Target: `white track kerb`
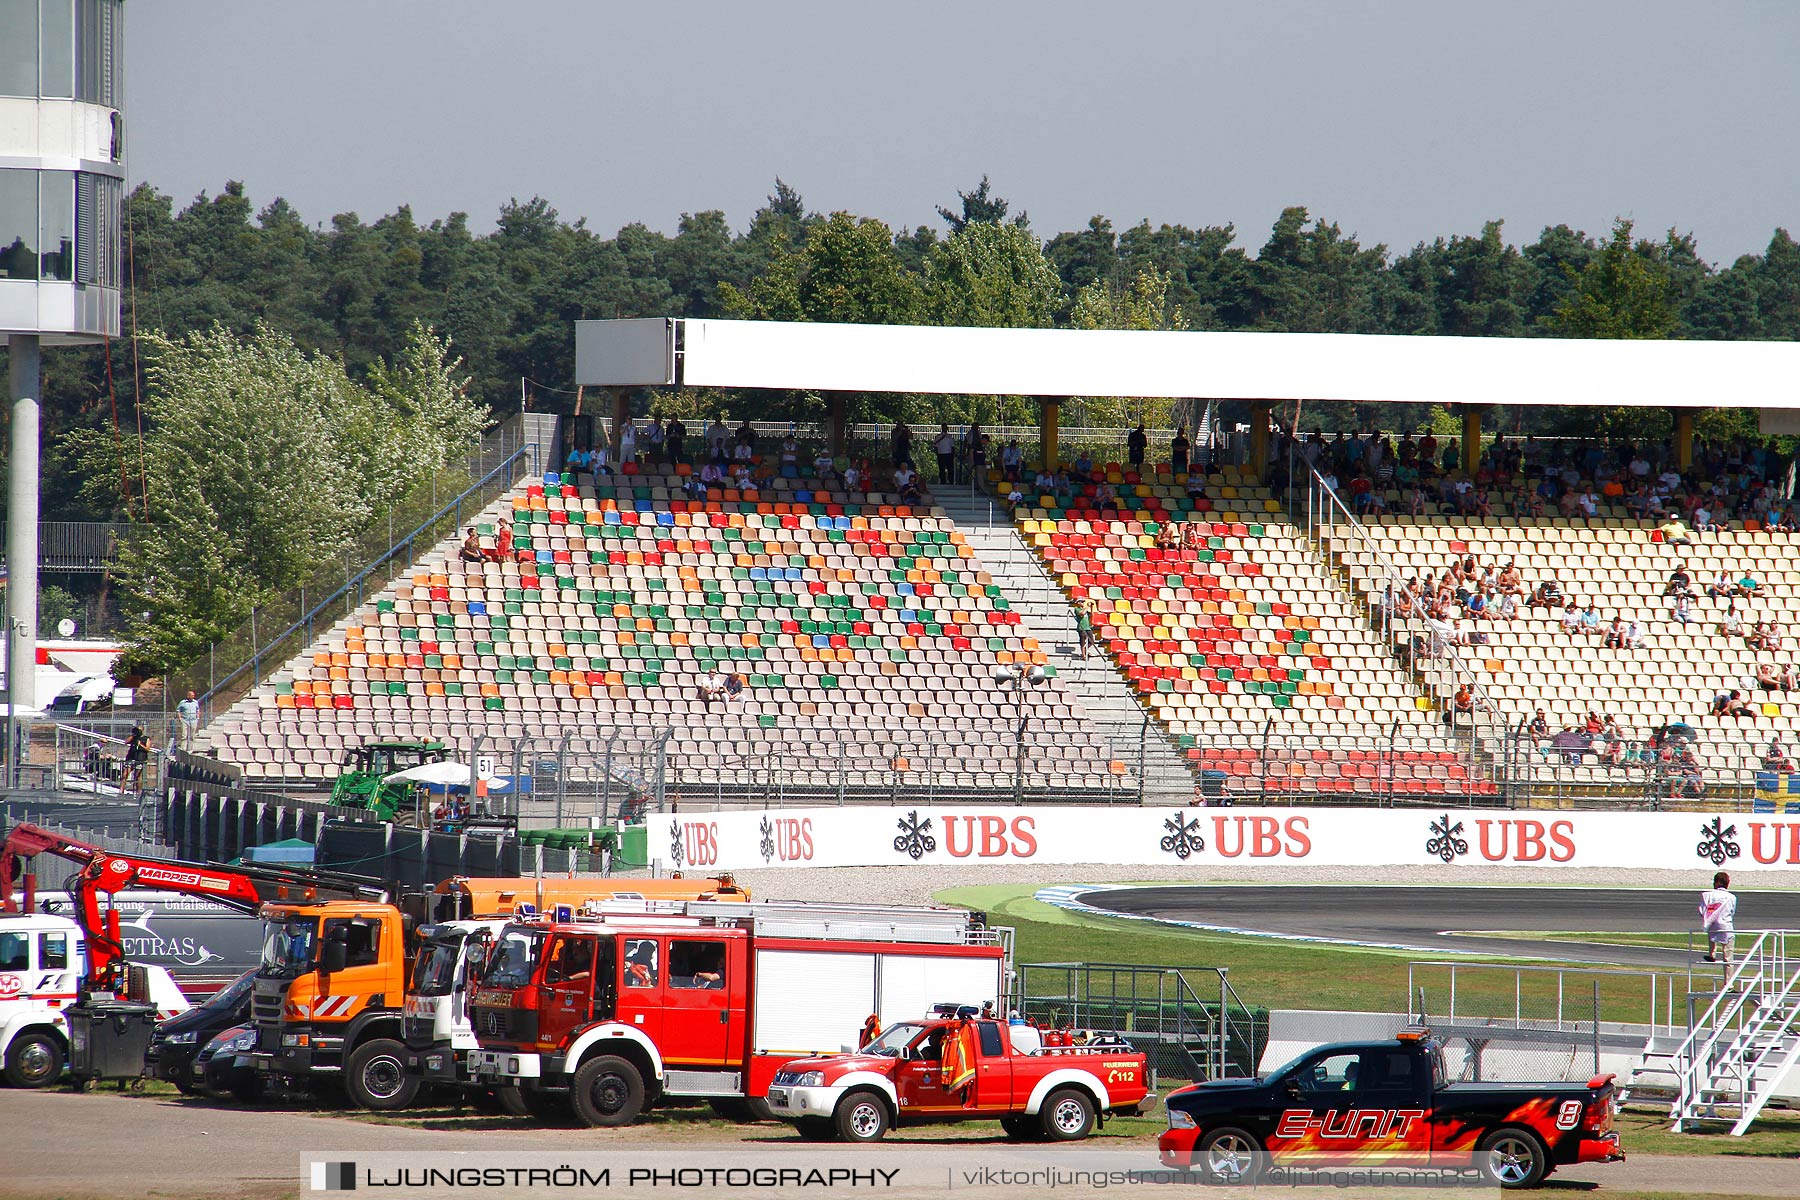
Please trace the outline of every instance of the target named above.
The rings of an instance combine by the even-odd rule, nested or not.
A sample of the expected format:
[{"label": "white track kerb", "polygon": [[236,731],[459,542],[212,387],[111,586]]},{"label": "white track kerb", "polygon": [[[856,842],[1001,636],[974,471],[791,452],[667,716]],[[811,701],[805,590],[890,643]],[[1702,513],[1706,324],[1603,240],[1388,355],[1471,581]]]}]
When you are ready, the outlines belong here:
[{"label": "white track kerb", "polygon": [[1467,809],[986,807],[854,807],[658,815],[648,822],[649,855],[658,869],[690,871],[790,867],[1034,864],[1309,867],[1512,865],[1535,868],[1695,869],[1772,870],[1800,867],[1800,817],[1756,814],[1551,812]]}]

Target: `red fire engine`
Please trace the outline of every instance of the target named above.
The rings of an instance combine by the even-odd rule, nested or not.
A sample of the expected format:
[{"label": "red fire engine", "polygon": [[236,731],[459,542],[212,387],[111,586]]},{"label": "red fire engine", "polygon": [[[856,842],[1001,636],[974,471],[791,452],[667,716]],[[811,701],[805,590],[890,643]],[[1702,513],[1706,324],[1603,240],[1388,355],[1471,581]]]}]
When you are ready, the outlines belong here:
[{"label": "red fire engine", "polygon": [[1008,983],[1010,930],[987,928],[978,915],[950,908],[712,901],[652,913],[595,912],[564,922],[512,924],[495,939],[474,994],[471,1013],[480,1049],[472,1058],[473,1071],[482,1082],[521,1087],[527,1107],[547,1118],[569,1110],[585,1126],[624,1125],[663,1096],[708,1097],[725,1113],[762,1112],[773,1075],[792,1059],[855,1049],[871,1014],[881,1022],[913,1016],[939,1002],[998,1005]]}]

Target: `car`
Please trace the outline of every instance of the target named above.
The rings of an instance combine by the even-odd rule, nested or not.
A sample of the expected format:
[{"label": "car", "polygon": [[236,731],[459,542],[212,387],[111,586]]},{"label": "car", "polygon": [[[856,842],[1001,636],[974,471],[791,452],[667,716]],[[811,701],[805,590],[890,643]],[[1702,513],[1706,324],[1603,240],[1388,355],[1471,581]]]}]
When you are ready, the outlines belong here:
[{"label": "car", "polygon": [[146,1074],[171,1082],[184,1094],[195,1094],[202,1084],[195,1074],[195,1060],[203,1048],[217,1035],[227,1029],[249,1023],[255,969],[245,973],[198,1006],[158,1024],[146,1054]]},{"label": "car", "polygon": [[262,1099],[264,1094],[263,1077],[251,1063],[249,1056],[257,1047],[257,1028],[250,1024],[241,1024],[225,1029],[208,1041],[194,1060],[193,1073],[208,1093],[217,1097],[230,1096],[244,1103],[253,1103]]},{"label": "car", "polygon": [[1618,1102],[1611,1075],[1598,1075],[1584,1083],[1451,1082],[1441,1046],[1425,1027],[1413,1026],[1387,1041],[1326,1044],[1263,1076],[1212,1080],[1172,1092],[1166,1100],[1168,1128],[1158,1141],[1164,1166],[1197,1171],[1210,1183],[1298,1183],[1297,1172],[1345,1164],[1479,1172],[1489,1185],[1508,1189],[1535,1188],[1557,1167],[1574,1163],[1622,1161],[1625,1156],[1613,1124]]},{"label": "car", "polygon": [[[1146,1057],[1121,1040],[1106,1037],[1081,1044],[1045,1044],[1072,1040],[1028,1025],[974,1017],[974,1010],[895,1024],[854,1053],[796,1059],[776,1073],[767,1095],[771,1114],[795,1124],[803,1136],[867,1143],[880,1139],[892,1126],[995,1119],[1014,1140],[1074,1141],[1087,1137],[1112,1114],[1147,1112],[1156,1100],[1149,1090]],[[943,1077],[946,1045],[960,1037],[969,1038],[968,1064],[974,1082],[966,1089],[946,1091]]]}]

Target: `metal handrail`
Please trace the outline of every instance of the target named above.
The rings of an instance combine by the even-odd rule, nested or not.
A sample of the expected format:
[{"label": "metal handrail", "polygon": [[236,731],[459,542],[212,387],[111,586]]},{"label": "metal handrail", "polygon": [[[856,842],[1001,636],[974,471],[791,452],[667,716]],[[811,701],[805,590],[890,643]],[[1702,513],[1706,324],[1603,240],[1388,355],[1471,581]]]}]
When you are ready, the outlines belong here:
[{"label": "metal handrail", "polygon": [[[506,456],[502,461],[373,559],[359,572],[262,644],[264,648],[276,646],[297,632],[310,629],[318,617],[351,592],[361,596],[366,582],[381,568],[402,552],[410,560],[415,541],[430,534],[446,515],[454,515],[460,523],[463,501],[487,487],[504,472],[510,484],[514,467],[521,459],[530,458],[535,462],[535,446],[526,442]],[[253,649],[249,659],[210,685],[199,699],[203,723],[213,714],[213,700],[249,671],[254,671],[254,687],[262,683],[261,667],[265,649]]]},{"label": "metal handrail", "polygon": [[[1372,556],[1382,572],[1382,594],[1390,602],[1380,607],[1377,626],[1385,644],[1391,651],[1396,627],[1391,609],[1392,600],[1405,585],[1396,565],[1373,539],[1360,521],[1314,467],[1290,447],[1289,454],[1290,497],[1296,464],[1304,465],[1307,475],[1307,534],[1324,540],[1317,532],[1322,517],[1329,517],[1329,526],[1334,534],[1340,525],[1350,530],[1358,549]],[[1494,733],[1482,733],[1483,724],[1498,725],[1504,735],[1505,721],[1481,681],[1465,663],[1457,647],[1424,624],[1423,631],[1434,651],[1442,640],[1442,654],[1434,653],[1433,658],[1449,662],[1453,678],[1468,685],[1478,704],[1470,724],[1471,756],[1478,739],[1492,740]],[[1352,589],[1359,604],[1373,617],[1377,612],[1352,579]],[[1412,636],[1421,635],[1418,617],[1410,617],[1401,628],[1407,633],[1410,647]]]}]

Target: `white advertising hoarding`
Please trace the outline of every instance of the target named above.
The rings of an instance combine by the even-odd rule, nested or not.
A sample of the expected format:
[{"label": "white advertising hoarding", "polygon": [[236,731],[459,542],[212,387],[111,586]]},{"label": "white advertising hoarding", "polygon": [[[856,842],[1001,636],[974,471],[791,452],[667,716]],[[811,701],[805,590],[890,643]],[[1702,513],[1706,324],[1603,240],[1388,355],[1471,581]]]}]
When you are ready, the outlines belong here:
[{"label": "white advertising hoarding", "polygon": [[859,866],[919,863],[1190,864],[1197,867],[1281,863],[1332,866],[1447,865],[1461,863],[1545,866],[1752,870],[1800,868],[1800,815],[1754,814],[1558,812],[1463,809],[1026,807],[941,806],[888,808],[852,807],[658,815],[648,821],[649,855],[662,870],[737,870],[769,866]]}]

